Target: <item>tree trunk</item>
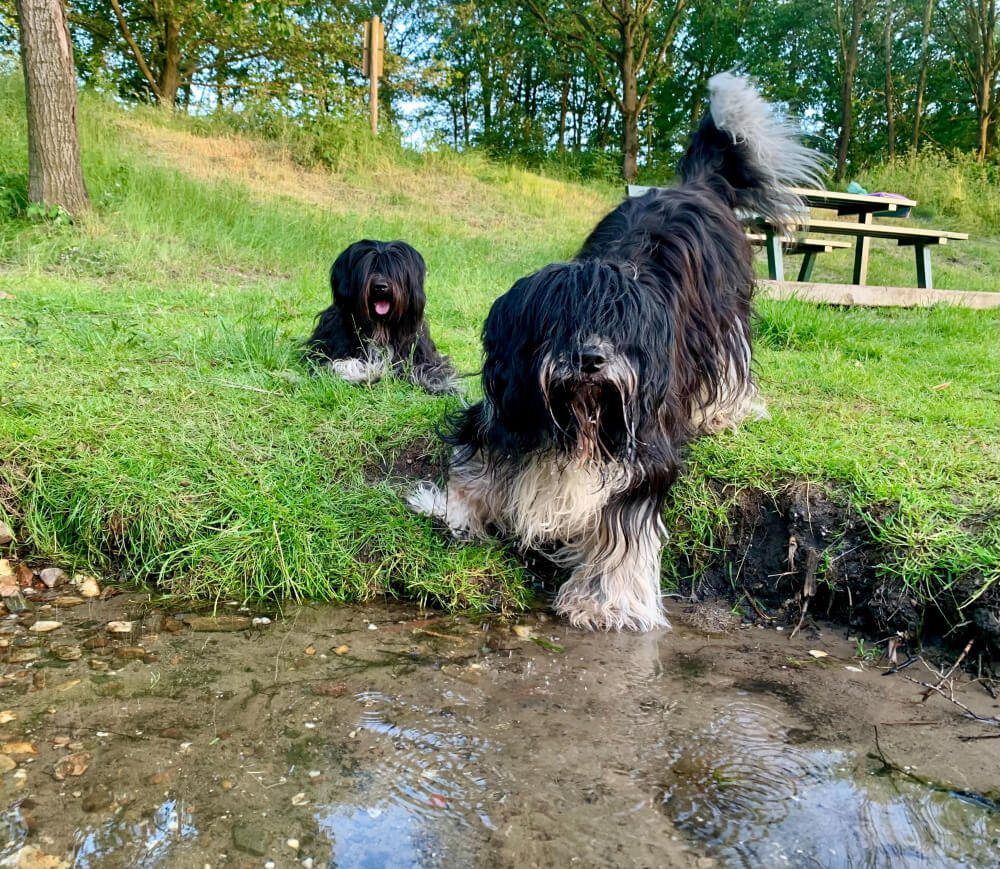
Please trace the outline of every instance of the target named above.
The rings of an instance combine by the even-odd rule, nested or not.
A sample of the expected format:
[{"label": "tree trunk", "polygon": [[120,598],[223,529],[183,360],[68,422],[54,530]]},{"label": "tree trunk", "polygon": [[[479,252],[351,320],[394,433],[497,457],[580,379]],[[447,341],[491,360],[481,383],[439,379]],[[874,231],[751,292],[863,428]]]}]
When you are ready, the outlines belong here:
[{"label": "tree trunk", "polygon": [[570,82],[568,74],[563,76],[560,103],[560,116],[559,127],[558,150],[565,151],[565,140],[569,87]]},{"label": "tree trunk", "polygon": [[89,209],[89,201],[82,174],[77,125],[77,97],[72,45],[63,0],[15,0],[20,33],[21,56],[25,77],[28,133],[29,197],[32,202],[61,206],[75,216]]},{"label": "tree trunk", "polygon": [[934,5],[934,0],[927,0],[924,15],[921,44],[920,67],[914,111],[912,142],[912,148],[914,152],[918,150],[928,66],[928,48]]},{"label": "tree trunk", "polygon": [[[843,69],[843,76],[841,92],[841,107],[842,121],[835,151],[836,166],[835,179],[841,182],[845,176],[847,159],[853,124],[853,92],[854,78],[856,73],[861,26],[864,15],[864,0],[852,0],[852,11],[851,30],[845,42],[843,35],[843,29],[841,25],[841,34]],[[838,4],[838,19],[840,15],[840,8]]]},{"label": "tree trunk", "polygon": [[637,72],[635,66],[634,43],[634,32],[627,22],[621,27],[622,41],[622,51],[620,61],[620,70],[622,85],[622,139],[623,161],[622,175],[625,181],[630,182],[635,180],[637,172],[637,158],[639,147],[639,136],[638,129],[639,107]]},{"label": "tree trunk", "polygon": [[891,163],[895,158],[895,125],[893,95],[892,64],[892,0],[886,0],[886,16],[884,36],[885,84],[885,96],[887,120],[888,158]]},{"label": "tree trunk", "polygon": [[179,43],[179,27],[176,19],[168,12],[164,25],[165,49],[163,66],[161,72],[159,84],[162,102],[171,107],[175,106],[180,85],[180,71],[181,55]]}]

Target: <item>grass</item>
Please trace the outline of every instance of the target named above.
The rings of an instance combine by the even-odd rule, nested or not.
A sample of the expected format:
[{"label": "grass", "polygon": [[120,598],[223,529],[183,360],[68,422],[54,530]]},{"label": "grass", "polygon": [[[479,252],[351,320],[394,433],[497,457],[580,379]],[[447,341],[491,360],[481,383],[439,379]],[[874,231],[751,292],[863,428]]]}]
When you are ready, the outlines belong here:
[{"label": "grass", "polygon": [[[336,252],[358,237],[404,237],[422,251],[429,265],[429,315],[435,338],[465,372],[479,365],[479,327],[493,299],[531,269],[570,256],[596,218],[618,198],[616,189],[569,184],[467,155],[402,155],[394,144],[347,152],[329,168],[308,168],[286,147],[146,110],[127,111],[84,93],[80,111],[84,169],[96,214],[71,227],[0,215],[0,290],[15,296],[0,302],[0,511],[33,553],[202,597],[355,599],[389,591],[451,607],[517,608],[529,595],[526,576],[511,555],[495,545],[455,546],[404,509],[383,468],[410,445],[428,440],[448,403],[391,380],[365,389],[306,375],[295,346],[328,298],[325,273]],[[760,303],[758,368],[774,419],[697,444],[669,508],[665,578],[675,577],[683,556],[695,563],[714,557],[724,535],[727,504],[718,485],[777,491],[794,479],[830,484],[869,518],[872,534],[890,548],[883,571],[926,600],[960,583],[980,593],[1000,580],[1000,529],[985,518],[1000,505],[994,313],[942,308],[913,311],[836,310],[792,301]],[[22,95],[16,79],[0,79],[0,183],[13,190],[26,169]],[[984,269],[938,260],[938,283],[962,282]]]}]

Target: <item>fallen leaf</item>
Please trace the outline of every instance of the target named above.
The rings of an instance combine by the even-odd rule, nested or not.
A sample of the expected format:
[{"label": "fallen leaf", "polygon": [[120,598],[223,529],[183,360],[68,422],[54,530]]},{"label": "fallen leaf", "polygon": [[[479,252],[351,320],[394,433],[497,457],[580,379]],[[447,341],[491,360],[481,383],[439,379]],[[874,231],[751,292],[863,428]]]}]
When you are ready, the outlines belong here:
[{"label": "fallen leaf", "polygon": [[81,597],[71,596],[66,596],[64,597],[59,597],[52,601],[52,606],[59,608],[65,608],[74,607],[82,604],[86,601]]},{"label": "fallen leaf", "polygon": [[808,654],[814,658],[821,658],[828,657],[828,653],[824,651],[820,650],[809,650]]},{"label": "fallen leaf", "polygon": [[430,804],[436,808],[442,809],[447,807],[448,803],[447,799],[443,796],[439,794],[431,794],[429,797]]},{"label": "fallen leaf", "polygon": [[523,639],[528,639],[532,637],[532,631],[528,626],[522,625],[514,625],[512,629],[514,634]]},{"label": "fallen leaf", "polygon": [[76,685],[80,684],[82,680],[78,679],[73,679],[66,682],[56,686],[55,690],[64,691],[75,686]]},{"label": "fallen leaf", "polygon": [[38,753],[36,745],[34,743],[22,741],[10,742],[0,744],[0,753],[7,754],[29,754],[34,755]]},{"label": "fallen leaf", "polygon": [[339,645],[334,651],[336,655],[344,655],[349,651],[350,647],[347,645]]},{"label": "fallen leaf", "polygon": [[304,654],[311,656],[316,654],[316,650],[313,646],[309,646],[304,650]]},{"label": "fallen leaf", "polygon": [[864,672],[863,669],[852,665],[845,665],[845,669],[852,672],[857,672],[859,673]]},{"label": "fallen leaf", "polygon": [[99,584],[93,577],[77,574],[73,581],[78,587],[80,595],[85,598],[90,598],[97,597],[102,593]]},{"label": "fallen leaf", "polygon": [[309,799],[304,792],[300,792],[291,797],[291,802],[293,806],[302,806],[308,803]]},{"label": "fallen leaf", "polygon": [[561,647],[538,637],[531,637],[532,642],[533,642],[547,650],[560,653],[564,653],[565,649]]},{"label": "fallen leaf", "polygon": [[334,697],[340,697],[347,693],[348,687],[346,682],[329,680],[331,681],[325,681],[313,683],[311,687],[311,693],[317,696]]},{"label": "fallen leaf", "polygon": [[86,771],[93,756],[88,752],[78,752],[78,753],[67,755],[61,758],[55,765],[53,773],[54,778],[59,781],[63,780],[68,776],[80,776]]},{"label": "fallen leaf", "polygon": [[10,710],[4,710],[0,712],[0,724],[5,724],[10,722],[16,720],[16,713]]},{"label": "fallen leaf", "polygon": [[69,869],[70,865],[66,860],[60,857],[46,854],[34,846],[28,845],[23,847],[3,864],[9,866],[13,869]]},{"label": "fallen leaf", "polygon": [[940,391],[948,388],[952,385],[950,381],[946,381],[933,386],[932,389],[935,390]]}]

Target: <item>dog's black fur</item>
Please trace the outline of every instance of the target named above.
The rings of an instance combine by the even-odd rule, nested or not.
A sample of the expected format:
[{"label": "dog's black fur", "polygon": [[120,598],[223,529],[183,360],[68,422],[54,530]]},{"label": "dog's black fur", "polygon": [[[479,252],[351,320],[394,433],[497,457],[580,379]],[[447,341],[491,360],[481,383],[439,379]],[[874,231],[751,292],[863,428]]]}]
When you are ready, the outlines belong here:
[{"label": "dog's black fur", "polygon": [[735,209],[754,210],[782,224],[801,203],[782,183],[814,183],[819,157],[804,147],[747,83],[725,73],[712,80],[710,110],[679,165],[681,185],[625,201],[597,225],[573,262],[548,266],[521,280],[494,303],[484,326],[483,400],[455,415],[447,439],[454,447],[446,492],[425,484],[409,500],[415,510],[442,518],[458,536],[483,535],[497,528],[527,546],[554,542],[560,562],[572,569],[554,604],[575,626],[643,630],[666,624],[659,591],[662,503],[680,469],[682,449],[693,437],[733,426],[762,408],[751,372],[750,325],[753,278],[750,247]]},{"label": "dog's black fur", "polygon": [[330,271],[330,281],[333,297],[332,304],[318,315],[316,327],[307,344],[309,354],[351,382],[373,382],[387,373],[406,377],[430,393],[457,392],[455,371],[447,359],[437,351],[424,318],[426,265],[420,253],[407,243],[400,241],[381,242],[367,239],[353,243],[337,257]]}]

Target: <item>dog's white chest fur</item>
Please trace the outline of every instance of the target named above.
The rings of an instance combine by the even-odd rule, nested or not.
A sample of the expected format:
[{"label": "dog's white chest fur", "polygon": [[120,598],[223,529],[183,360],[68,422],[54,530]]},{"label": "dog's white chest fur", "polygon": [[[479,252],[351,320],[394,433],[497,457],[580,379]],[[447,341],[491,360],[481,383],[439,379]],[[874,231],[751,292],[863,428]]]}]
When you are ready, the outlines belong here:
[{"label": "dog's white chest fur", "polygon": [[623,489],[628,475],[621,465],[588,463],[581,465],[541,456],[530,460],[512,480],[501,511],[507,530],[515,533],[528,546],[547,541],[570,540],[590,532],[598,522],[601,512],[615,493]]}]

